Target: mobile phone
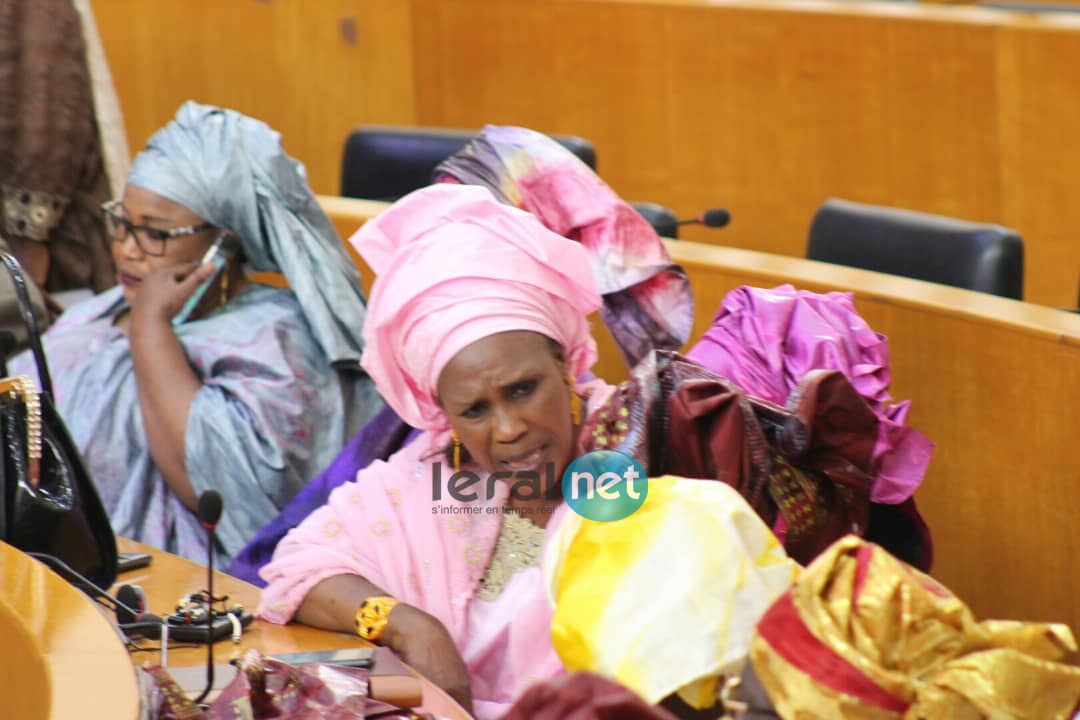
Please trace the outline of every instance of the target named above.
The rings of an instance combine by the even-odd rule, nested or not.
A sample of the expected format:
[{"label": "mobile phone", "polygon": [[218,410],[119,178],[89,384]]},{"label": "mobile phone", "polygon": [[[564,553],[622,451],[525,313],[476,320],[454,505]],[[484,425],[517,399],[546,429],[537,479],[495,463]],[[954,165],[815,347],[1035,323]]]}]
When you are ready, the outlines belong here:
[{"label": "mobile phone", "polygon": [[351,667],[368,668],[374,667],[374,648],[345,648],[336,650],[326,651],[287,653],[280,653],[270,654],[270,657],[295,665],[310,663],[322,663],[340,665]]},{"label": "mobile phone", "polygon": [[143,552],[122,552],[118,554],[118,561],[117,565],[118,571],[122,573],[147,566],[151,563],[152,557],[149,553]]},{"label": "mobile phone", "polygon": [[212,264],[215,268],[214,272],[200,284],[172,320],[173,327],[183,324],[190,316],[204,296],[207,291],[216,281],[229,259],[236,252],[236,243],[231,234],[223,231],[204,255],[199,265]]}]

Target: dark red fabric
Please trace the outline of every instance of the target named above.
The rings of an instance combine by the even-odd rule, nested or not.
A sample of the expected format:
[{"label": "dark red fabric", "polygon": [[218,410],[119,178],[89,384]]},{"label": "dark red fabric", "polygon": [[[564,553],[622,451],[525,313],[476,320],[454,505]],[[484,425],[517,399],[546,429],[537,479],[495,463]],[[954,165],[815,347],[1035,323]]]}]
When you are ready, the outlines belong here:
[{"label": "dark red fabric", "polygon": [[911,499],[899,506],[872,505],[872,452],[878,435],[878,418],[840,371],[814,371],[806,375],[783,407],[747,396],[725,379],[674,352],[658,351],[641,362],[608,402],[590,417],[583,428],[586,450],[615,449],[636,458],[651,476],[666,474],[720,480],[734,487],[777,535],[790,557],[805,565],[836,540],[850,533],[866,537],[921,570],[929,570],[930,536]]},{"label": "dark red fabric", "polygon": [[862,545],[856,552],[856,572],[851,603],[854,607],[858,602],[867,577],[874,549],[872,545]]},{"label": "dark red fabric", "polygon": [[504,716],[502,720],[677,720],[676,716],[658,707],[652,706],[628,689],[612,681],[591,673],[575,673],[555,678],[533,686],[522,695]]},{"label": "dark red fabric", "polygon": [[754,421],[751,410],[744,396],[732,386],[720,381],[702,379],[683,382],[677,388],[669,403],[668,449],[665,472],[679,476],[720,480],[734,487],[760,513],[770,511],[765,496],[764,472],[755,472],[749,447],[755,442],[764,445],[764,437]]}]

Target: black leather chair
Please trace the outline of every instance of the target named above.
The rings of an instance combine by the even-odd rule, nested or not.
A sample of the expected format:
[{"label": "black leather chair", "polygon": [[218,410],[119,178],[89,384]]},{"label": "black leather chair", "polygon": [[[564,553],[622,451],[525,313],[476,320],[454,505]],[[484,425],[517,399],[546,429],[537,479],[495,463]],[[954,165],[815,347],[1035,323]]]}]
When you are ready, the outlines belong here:
[{"label": "black leather chair", "polygon": [[[343,156],[341,196],[392,202],[415,190],[430,184],[433,172],[439,163],[460,150],[477,135],[475,131],[411,126],[360,126],[347,137]],[[669,209],[654,203],[630,203],[663,237],[677,238],[676,218]],[[596,167],[596,152],[591,142],[577,136],[554,135],[550,136],[573,153],[595,171]]]},{"label": "black leather chair", "polygon": [[673,211],[666,207],[656,203],[646,202],[634,202],[630,204],[654,229],[661,237],[678,239],[678,230],[677,219]]},{"label": "black leather chair", "polygon": [[[477,135],[476,131],[404,126],[362,126],[353,131],[346,140],[343,159],[341,190],[342,196],[385,201],[393,201],[431,183],[432,173],[438,164],[461,149]],[[580,137],[558,135],[552,137],[577,156],[592,169],[596,169],[596,154],[593,145]]]},{"label": "black leather chair", "polygon": [[807,257],[811,259],[924,280],[1022,300],[1023,278],[1023,242],[1015,231],[996,225],[974,223],[941,216],[885,207],[866,205],[840,199],[830,199],[818,209],[810,229]]}]

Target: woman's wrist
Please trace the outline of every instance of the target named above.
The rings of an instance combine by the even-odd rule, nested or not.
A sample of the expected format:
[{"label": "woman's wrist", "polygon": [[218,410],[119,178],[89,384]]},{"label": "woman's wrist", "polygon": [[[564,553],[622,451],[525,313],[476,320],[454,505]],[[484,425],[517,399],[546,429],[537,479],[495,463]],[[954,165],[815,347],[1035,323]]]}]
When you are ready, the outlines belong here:
[{"label": "woman's wrist", "polygon": [[158,305],[152,305],[148,303],[136,304],[131,308],[131,323],[133,328],[138,327],[144,330],[148,328],[150,329],[165,328],[171,330],[171,317],[168,312],[168,308]]},{"label": "woman's wrist", "polygon": [[414,606],[403,603],[397,603],[390,611],[387,623],[378,639],[379,643],[399,652],[408,638],[416,636],[418,632],[422,632],[422,628],[432,617]]}]

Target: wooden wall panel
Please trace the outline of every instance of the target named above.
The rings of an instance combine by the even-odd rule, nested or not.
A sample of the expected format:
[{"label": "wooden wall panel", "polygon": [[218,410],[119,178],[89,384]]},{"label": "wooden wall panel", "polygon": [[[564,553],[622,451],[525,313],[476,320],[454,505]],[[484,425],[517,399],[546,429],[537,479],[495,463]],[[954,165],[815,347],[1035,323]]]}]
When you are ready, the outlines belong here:
[{"label": "wooden wall panel", "polygon": [[[802,256],[812,213],[829,195],[1011,225],[1026,239],[1026,300],[1062,307],[1076,304],[1080,280],[1080,245],[1070,180],[1077,175],[1078,111],[1073,70],[1080,45],[1080,17],[1070,13],[1032,14],[922,4],[732,0],[396,0],[234,0],[228,4],[211,0],[93,0],[135,149],[189,97],[231,106],[263,118],[283,132],[289,150],[306,162],[317,192],[337,193],[343,137],[351,127],[364,122],[476,127],[488,122],[522,124],[546,131],[579,134],[596,142],[601,174],[627,199],[662,201],[685,216],[719,203],[733,210],[733,225],[719,232],[686,228],[687,239]],[[341,22],[352,20],[356,43],[348,41]]]},{"label": "wooden wall panel", "polygon": [[1000,37],[999,67],[1001,100],[999,121],[1002,135],[1002,174],[1006,180],[1002,218],[1004,223],[1022,229],[1026,243],[1025,298],[1063,307],[1076,307],[1080,293],[1080,203],[1077,198],[1080,169],[1080,88],[1077,84],[1076,68],[1080,67],[1080,15],[1072,14],[1036,22],[1015,22],[1002,29]]},{"label": "wooden wall panel", "polygon": [[607,3],[526,2],[414,0],[417,98],[417,121],[423,124],[471,128],[488,123],[525,125],[544,132],[578,134],[596,143],[600,172],[630,199],[658,197],[673,177],[667,161],[674,146],[685,140],[671,136],[666,38],[663,31],[667,8],[644,5],[614,5]]},{"label": "wooden wall panel", "polygon": [[[992,27],[938,22],[924,16],[821,12],[790,12],[722,5],[670,9],[667,44],[673,81],[669,107],[674,136],[681,139],[671,159],[672,182],[669,200],[691,208],[722,202],[732,210],[733,224],[725,234],[695,234],[697,239],[801,257],[813,212],[830,196],[993,220],[999,215],[997,135],[993,112],[994,96]],[[950,49],[932,69],[925,61],[943,47]]]},{"label": "wooden wall panel", "polygon": [[[418,123],[471,128],[490,122],[523,124],[547,131],[578,133],[596,143],[601,174],[626,198],[659,201],[686,215],[719,203],[733,210],[732,226],[718,233],[690,227],[683,234],[693,240],[802,256],[813,211],[830,196],[1012,225],[1024,235],[1027,251],[1026,298],[1058,307],[1075,305],[1080,272],[1080,242],[1065,242],[1075,224],[1069,216],[1046,211],[1047,198],[1064,192],[1077,155],[1060,146],[1076,137],[1071,55],[1080,47],[1080,28],[1072,15],[1034,16],[980,9],[885,3],[652,0],[414,0]],[[1045,26],[1060,34],[1061,52],[1041,45]]]},{"label": "wooden wall panel", "polygon": [[[420,123],[472,127],[488,122],[526,123],[542,129],[578,133],[596,142],[601,173],[624,197],[657,200],[687,213],[721,202],[733,211],[734,222],[723,234],[686,230],[691,238],[801,256],[813,210],[831,194],[995,221],[1000,211],[995,102],[993,26],[940,22],[940,12],[859,13],[849,4],[822,4],[835,10],[779,10],[762,3],[503,2],[466,0],[416,0],[416,48],[417,116]],[[931,70],[927,59],[943,46],[951,51]],[[454,40],[485,26],[469,44]]]},{"label": "wooden wall panel", "polygon": [[311,184],[318,192],[339,193],[341,151],[348,131],[360,123],[414,123],[410,3],[397,0],[229,0],[93,0],[94,10],[123,111],[132,152],[137,152],[153,132],[170,120],[181,103],[188,99],[231,107],[264,120],[282,133],[287,150],[307,164]]}]

